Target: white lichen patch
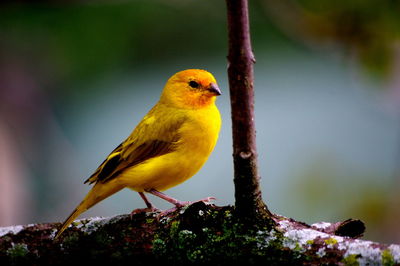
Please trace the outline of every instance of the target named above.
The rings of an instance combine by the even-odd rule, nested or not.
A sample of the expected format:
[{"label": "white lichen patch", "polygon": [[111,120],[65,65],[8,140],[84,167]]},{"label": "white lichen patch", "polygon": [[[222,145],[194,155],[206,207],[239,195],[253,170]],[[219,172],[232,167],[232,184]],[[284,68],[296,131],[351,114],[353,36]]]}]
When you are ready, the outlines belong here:
[{"label": "white lichen patch", "polygon": [[267,231],[261,230],[257,231],[257,235],[256,237],[258,241],[257,242],[257,246],[259,249],[263,249],[269,247],[270,243],[275,240],[277,239],[276,231],[273,228],[271,231]]},{"label": "white lichen patch", "polygon": [[324,247],[320,248],[316,253],[316,255],[318,255],[320,257],[322,257],[326,255],[325,249],[326,250]]},{"label": "white lichen patch", "polygon": [[[346,250],[345,255],[344,253],[344,258],[348,257],[355,254],[360,265],[382,265],[382,258],[383,250],[377,247],[375,242],[370,241],[354,240],[352,241],[346,241],[339,243],[338,249],[342,250]],[[396,254],[399,256],[397,262],[395,258],[396,263],[400,263],[400,253]],[[392,249],[389,248],[393,255]],[[396,245],[390,245],[393,246],[398,246]],[[399,250],[400,252],[400,247]]]},{"label": "white lichen patch", "polygon": [[88,219],[82,219],[76,220],[69,226],[75,226],[83,232],[90,234],[106,224],[111,223],[113,223],[121,219],[122,216],[116,216],[112,217],[95,217]]},{"label": "white lichen patch", "polygon": [[400,245],[393,244],[388,247],[389,251],[390,249],[391,254],[393,257],[395,263],[400,263]]},{"label": "white lichen patch", "polygon": [[4,236],[5,235],[10,233],[15,234],[19,233],[23,228],[24,230],[24,226],[20,225],[15,225],[17,226],[0,227],[0,237]]},{"label": "white lichen patch", "polygon": [[305,245],[309,243],[309,241],[313,240],[319,237],[322,238],[328,238],[332,237],[330,235],[316,230],[310,229],[292,229],[284,233],[284,236],[294,241],[299,243],[301,245]]},{"label": "white lichen patch", "polygon": [[329,238],[330,235],[316,230],[307,228],[301,229],[296,229],[293,225],[293,223],[287,220],[279,221],[279,227],[284,231],[284,235],[285,239],[283,241],[283,246],[292,249],[300,250],[304,250],[309,247],[309,243],[312,243],[317,237],[324,238]]},{"label": "white lichen patch", "polygon": [[[295,227],[297,226],[288,220],[279,221],[279,228],[283,231],[285,239],[283,241],[283,246],[300,252],[310,247],[310,243],[315,243],[315,239],[323,239],[324,246],[320,247],[316,253],[320,257],[327,255],[327,249],[335,249],[342,250],[345,252],[343,256],[344,259],[349,258],[356,259],[359,265],[382,265],[385,252],[390,252],[389,256],[392,257],[395,264],[400,263],[400,245],[393,244],[387,247],[374,242],[337,236],[335,236],[312,229],[308,228],[304,228],[300,229]],[[321,222],[311,225],[318,229],[324,229],[331,225],[330,223]]]},{"label": "white lichen patch", "polygon": [[317,222],[319,223],[315,223],[311,225],[311,226],[321,230],[325,229],[331,226],[333,224],[326,222]]},{"label": "white lichen patch", "polygon": [[[283,246],[287,247],[293,250],[302,251],[306,250],[311,248],[312,243],[315,243],[315,239],[324,239],[325,246],[321,247],[316,253],[319,257],[323,257],[326,253],[326,248],[333,248],[336,244],[344,241],[344,238],[339,236],[333,236],[329,234],[313,229],[309,228],[303,228],[301,229],[295,228],[292,222],[285,220],[279,222],[279,226],[284,232],[284,237]],[[327,223],[321,223],[319,226],[320,228],[332,225]]]},{"label": "white lichen patch", "polygon": [[[309,243],[313,241],[317,238],[327,238],[330,236],[329,235],[316,230],[310,229],[290,229],[283,234],[285,238],[283,242],[283,246],[298,251],[304,251],[310,247]],[[319,253],[322,254],[322,251]]]},{"label": "white lichen patch", "polygon": [[50,234],[49,238],[54,239],[56,235],[56,234],[58,231],[58,229],[53,229]]},{"label": "white lichen patch", "polygon": [[185,230],[181,230],[179,233],[179,234],[186,235],[193,235],[194,233],[192,231],[184,229]]},{"label": "white lichen patch", "polygon": [[171,218],[167,216],[162,217],[160,220],[159,220],[161,224],[168,224],[170,222]]},{"label": "white lichen patch", "polygon": [[284,230],[285,231],[290,230],[288,229],[293,229],[291,222],[287,220],[283,220],[278,222],[280,228]]}]

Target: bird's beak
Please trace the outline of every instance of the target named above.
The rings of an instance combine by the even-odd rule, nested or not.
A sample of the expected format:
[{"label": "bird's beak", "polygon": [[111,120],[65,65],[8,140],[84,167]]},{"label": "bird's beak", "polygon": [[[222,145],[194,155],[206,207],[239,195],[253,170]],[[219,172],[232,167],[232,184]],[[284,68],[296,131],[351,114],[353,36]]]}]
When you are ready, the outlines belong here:
[{"label": "bird's beak", "polygon": [[211,92],[212,93],[216,96],[218,96],[222,94],[220,89],[219,88],[217,84],[213,83],[211,83],[209,87],[208,86],[207,91]]}]

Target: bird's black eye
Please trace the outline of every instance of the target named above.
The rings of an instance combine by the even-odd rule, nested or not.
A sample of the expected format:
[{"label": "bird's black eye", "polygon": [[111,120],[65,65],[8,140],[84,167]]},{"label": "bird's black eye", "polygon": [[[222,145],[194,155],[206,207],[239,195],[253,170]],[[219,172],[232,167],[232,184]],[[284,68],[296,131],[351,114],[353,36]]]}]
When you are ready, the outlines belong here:
[{"label": "bird's black eye", "polygon": [[199,84],[195,81],[190,81],[189,84],[190,87],[194,88],[198,88],[199,86]]}]

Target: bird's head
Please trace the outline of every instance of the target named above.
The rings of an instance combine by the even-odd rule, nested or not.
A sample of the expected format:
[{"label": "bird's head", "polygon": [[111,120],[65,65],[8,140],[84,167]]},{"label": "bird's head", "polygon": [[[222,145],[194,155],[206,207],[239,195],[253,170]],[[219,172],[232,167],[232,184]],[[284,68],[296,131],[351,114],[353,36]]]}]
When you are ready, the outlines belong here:
[{"label": "bird's head", "polygon": [[214,104],[216,97],[222,94],[213,75],[205,70],[193,69],[188,70],[180,71],[172,76],[167,82],[162,93],[160,101],[164,103],[172,105],[175,107],[189,109],[197,109],[206,107],[210,105]]}]

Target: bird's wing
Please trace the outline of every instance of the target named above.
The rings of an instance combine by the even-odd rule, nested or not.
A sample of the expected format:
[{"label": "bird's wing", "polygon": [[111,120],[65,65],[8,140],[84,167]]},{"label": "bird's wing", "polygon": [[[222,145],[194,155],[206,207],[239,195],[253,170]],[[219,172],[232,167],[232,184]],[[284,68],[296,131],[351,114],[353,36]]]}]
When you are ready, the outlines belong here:
[{"label": "bird's wing", "polygon": [[116,148],[110,154],[91,176],[84,182],[90,184],[100,182],[104,183],[116,177],[127,168],[141,163],[149,159],[169,153],[175,150],[176,144],[180,138],[179,129],[184,122],[184,119],[166,119],[172,121],[158,121],[157,116],[152,114],[155,112],[150,112],[135,129],[125,142],[122,143]]}]

